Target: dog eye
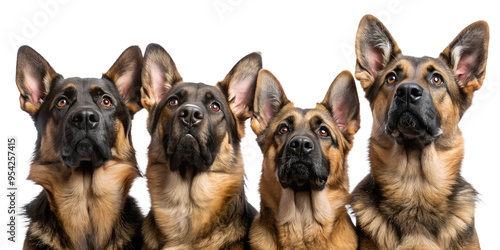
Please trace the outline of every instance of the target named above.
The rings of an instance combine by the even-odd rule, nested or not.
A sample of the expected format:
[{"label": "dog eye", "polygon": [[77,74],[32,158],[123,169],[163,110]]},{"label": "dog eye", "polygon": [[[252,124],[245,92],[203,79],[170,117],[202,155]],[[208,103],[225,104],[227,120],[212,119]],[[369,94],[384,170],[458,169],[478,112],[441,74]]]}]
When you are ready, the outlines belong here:
[{"label": "dog eye", "polygon": [[431,83],[435,85],[441,85],[443,83],[443,79],[442,79],[441,75],[437,74],[433,74],[435,75],[432,75],[431,79]]},{"label": "dog eye", "polygon": [[57,105],[57,107],[61,108],[67,105],[68,104],[68,100],[65,98],[63,97],[59,99],[56,105]]},{"label": "dog eye", "polygon": [[318,134],[323,137],[325,137],[329,136],[329,132],[328,131],[325,127],[321,127],[318,131]]},{"label": "dog eye", "polygon": [[103,97],[101,101],[101,105],[105,107],[111,107],[112,105],[111,99],[108,97]]},{"label": "dog eye", "polygon": [[220,107],[219,104],[214,102],[214,103],[211,104],[210,107],[213,111],[217,112],[220,111]]},{"label": "dog eye", "polygon": [[289,132],[289,130],[288,126],[284,125],[280,127],[279,132],[281,134],[285,134]]},{"label": "dog eye", "polygon": [[175,98],[170,99],[169,104],[171,106],[177,106],[179,103],[178,99],[174,97]]},{"label": "dog eye", "polygon": [[397,81],[397,77],[395,73],[396,72],[391,72],[387,75],[386,80],[386,81],[388,84],[392,84]]}]

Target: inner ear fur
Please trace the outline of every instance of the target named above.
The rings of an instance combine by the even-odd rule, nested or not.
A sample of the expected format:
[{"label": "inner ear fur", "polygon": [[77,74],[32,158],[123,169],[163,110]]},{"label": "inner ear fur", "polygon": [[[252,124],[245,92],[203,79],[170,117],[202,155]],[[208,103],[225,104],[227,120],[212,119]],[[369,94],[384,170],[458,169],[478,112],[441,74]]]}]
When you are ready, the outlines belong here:
[{"label": "inner ear fur", "polygon": [[63,77],[58,74],[42,56],[29,46],[23,46],[18,49],[16,72],[16,84],[20,93],[20,103],[21,109],[34,116],[43,102],[51,87],[53,80],[58,77]]},{"label": "inner ear fur", "polygon": [[285,106],[291,102],[287,98],[285,93],[278,79],[268,70],[262,69],[258,75],[254,101],[254,114],[251,123],[252,130],[258,135],[267,127],[271,119]]},{"label": "inner ear fur", "polygon": [[166,93],[174,86],[183,82],[181,77],[172,58],[163,47],[154,43],[152,43],[147,46],[144,57],[142,71],[141,75],[142,77],[141,100],[142,105],[150,112],[152,112],[154,108],[161,100]]},{"label": "inner ear fur", "polygon": [[362,86],[365,91],[371,86],[379,72],[384,68],[394,59],[402,55],[402,53],[399,47],[386,27],[382,23],[382,22],[372,15],[365,15],[361,20],[356,35],[355,48],[357,60],[356,61],[356,66],[355,77],[360,81]]},{"label": "inner ear fur", "polygon": [[130,113],[133,115],[142,108],[141,101],[141,94],[140,90],[142,85],[141,79],[142,61],[143,59],[141,49],[137,46],[131,46],[124,51],[111,67],[103,76],[114,82],[118,89],[123,100],[129,109]]},{"label": "inner ear fur", "polygon": [[354,134],[356,134],[360,127],[360,105],[355,82],[352,74],[348,71],[343,71],[334,79],[327,92],[324,99],[320,104],[328,110],[334,118],[337,125],[344,135],[344,136],[350,143],[354,138]]},{"label": "inner ear fur", "polygon": [[484,21],[478,21],[464,28],[457,36],[443,51],[440,55],[439,58],[447,63],[454,73],[460,87],[466,92],[471,93],[481,88],[484,80],[488,55],[489,35],[489,29],[488,24]]},{"label": "inner ear fur", "polygon": [[262,59],[261,54],[257,52],[253,52],[240,59],[233,67],[223,80],[217,83],[217,87],[221,90],[226,97],[232,111],[238,119],[245,120],[251,117],[253,112],[254,93],[255,93],[258,72],[262,67]]}]

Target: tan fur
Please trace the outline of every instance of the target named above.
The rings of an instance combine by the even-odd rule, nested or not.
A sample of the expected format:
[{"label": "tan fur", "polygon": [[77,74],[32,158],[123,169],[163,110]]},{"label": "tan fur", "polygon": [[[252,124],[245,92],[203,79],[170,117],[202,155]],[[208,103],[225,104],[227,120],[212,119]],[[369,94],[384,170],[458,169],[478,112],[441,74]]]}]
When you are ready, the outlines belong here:
[{"label": "tan fur", "polygon": [[[192,179],[183,179],[178,172],[170,172],[169,163],[165,158],[163,148],[159,147],[161,135],[155,134],[152,139],[148,155],[149,161],[146,173],[152,203],[151,210],[155,220],[155,224],[159,231],[157,234],[152,226],[148,225],[147,221],[153,219],[148,216],[143,230],[145,241],[144,247],[148,249],[157,249],[162,245],[162,249],[177,248],[197,249],[204,248],[216,249],[226,246],[228,242],[234,242],[244,237],[246,233],[245,228],[236,221],[224,226],[220,225],[227,212],[233,212],[231,208],[240,196],[243,189],[244,175],[241,154],[234,149],[229,143],[227,133],[224,139],[219,153],[209,171],[195,175]],[[163,122],[159,122],[159,127],[156,132],[163,131]],[[163,120],[169,115],[162,115]],[[168,114],[167,108],[163,113]],[[243,249],[242,243],[238,248]]]},{"label": "tan fur", "polygon": [[[170,171],[167,163],[160,163],[149,165],[146,174],[152,202],[152,210],[159,229],[163,235],[167,235],[165,248],[172,246],[184,246],[195,249],[209,247],[215,249],[222,247],[228,242],[235,241],[244,236],[244,231],[234,231],[234,227],[217,227],[220,213],[226,211],[231,201],[240,191],[243,180],[243,165],[230,165],[233,148],[228,144],[227,135],[222,148],[209,172],[197,174],[192,180],[185,180],[181,178],[179,173]],[[216,229],[207,234],[206,230],[214,226]]]},{"label": "tan fur", "polygon": [[[353,204],[353,209],[357,211],[358,225],[369,231],[378,231],[377,242],[381,242],[385,248],[394,249],[421,248],[437,248],[446,249],[450,240],[454,240],[455,231],[464,229],[474,221],[474,198],[468,198],[474,190],[465,190],[456,195],[461,197],[457,206],[461,208],[448,217],[448,198],[459,174],[458,170],[461,162],[461,157],[457,158],[452,156],[463,155],[463,140],[459,139],[459,144],[447,151],[439,151],[433,146],[428,147],[420,155],[416,152],[408,154],[398,145],[392,145],[385,148],[373,139],[370,152],[386,162],[377,164],[377,160],[371,159],[375,166],[385,166],[372,168],[372,174],[379,183],[388,200],[395,200],[406,208],[392,219],[400,223],[413,224],[413,234],[401,240],[403,244],[399,242],[396,229],[381,216],[375,207],[367,209],[368,204],[364,203]],[[438,217],[446,217],[445,228],[442,228],[435,241],[428,239],[430,235],[425,225],[419,226],[417,217],[426,215],[419,214],[415,207],[420,207],[432,211]]]},{"label": "tan fur", "polygon": [[[254,209],[246,200],[244,192],[244,174],[243,161],[238,143],[244,135],[244,122],[251,114],[251,106],[256,75],[262,65],[261,56],[257,53],[249,54],[238,62],[222,81],[215,86],[200,84],[184,83],[173,61],[168,54],[160,45],[150,44],[146,50],[143,76],[142,103],[149,112],[148,125],[151,138],[148,154],[148,163],[146,174],[151,201],[151,209],[142,226],[142,232],[144,239],[144,249],[243,249],[247,243],[248,229],[255,213]],[[172,154],[168,152],[172,138],[186,138],[186,130],[190,130],[190,135],[197,140],[200,151],[210,149],[214,160],[209,164],[198,162],[189,165],[189,160],[183,160],[172,171],[172,162],[179,150]],[[202,115],[197,124],[189,123],[181,117],[186,107],[196,107]],[[205,103],[201,103],[205,97],[212,103],[216,103],[220,109],[215,111]],[[179,98],[178,103],[172,106],[168,98]],[[168,133],[169,139],[168,143],[164,142]],[[209,165],[202,169],[198,168],[204,164]],[[216,144],[212,150],[210,143]]]},{"label": "tan fur", "polygon": [[[470,105],[474,91],[480,87],[484,78],[484,68],[486,64],[488,41],[488,28],[485,22],[477,22],[464,29],[437,59],[428,57],[420,58],[404,56],[388,31],[375,17],[368,15],[361,20],[356,39],[356,51],[357,57],[356,76],[365,90],[373,115],[372,131],[369,146],[370,174],[359,184],[351,194],[351,205],[356,214],[361,249],[480,249],[477,235],[474,228],[474,216],[476,192],[459,174],[464,154],[464,141],[458,124],[464,112]],[[418,146],[410,143],[403,144],[387,134],[386,129],[390,109],[398,86],[407,83],[417,84],[431,96],[430,101],[436,111],[435,116],[439,118],[439,128],[441,133],[428,144]],[[469,75],[461,76],[456,73],[458,61],[470,54],[460,54],[460,44],[470,43],[467,51],[478,61],[476,68],[471,68]],[[378,47],[375,41],[379,41],[387,39],[388,52],[380,55],[384,62],[377,67],[375,58],[370,58]],[[432,85],[428,75],[437,71],[446,87]],[[390,84],[385,80],[387,75],[396,70],[398,75],[396,83]],[[466,37],[471,31],[480,34],[485,40]],[[377,33],[385,33],[385,38],[371,36]]]},{"label": "tan fur", "polygon": [[[338,128],[326,106],[333,105],[330,95],[333,91],[343,92],[345,89],[330,89],[324,101],[317,104],[316,108],[305,113],[294,107],[293,103],[288,101],[277,79],[268,71],[262,70],[259,75],[254,108],[256,114],[252,120],[252,128],[258,136],[258,141],[264,155],[259,191],[261,195],[261,209],[251,226],[250,233],[250,241],[252,249],[357,249],[357,237],[352,223],[345,207],[348,201],[349,184],[347,173],[347,155],[352,146],[353,136],[359,127],[359,113],[353,112],[348,121],[346,128],[342,131]],[[293,117],[294,127],[309,129],[314,120],[319,119],[328,127],[338,141],[339,147],[335,147],[328,142],[320,141],[322,154],[329,162],[330,169],[326,187],[320,191],[316,190],[296,192],[289,188],[284,189],[279,182],[277,171],[276,160],[277,155],[285,145],[283,141],[275,138],[275,132],[282,121],[289,117]],[[266,107],[259,102],[258,98],[266,99],[271,95],[277,98],[269,102],[278,105],[281,99],[281,107],[275,106],[277,113],[271,119],[267,113]],[[348,72],[344,72],[334,82],[343,77],[354,85],[354,81]],[[275,83],[270,85],[268,81]]]},{"label": "tan fur", "polygon": [[[95,169],[93,173],[83,172],[79,169],[73,170],[62,164],[44,164],[44,162],[52,162],[54,156],[58,157],[51,149],[51,136],[44,136],[42,140],[42,153],[37,154],[30,170],[29,179],[42,186],[48,194],[51,209],[62,223],[63,229],[68,235],[74,248],[79,249],[80,242],[89,240],[88,235],[96,241],[96,247],[103,248],[107,243],[114,225],[118,220],[124,203],[133,181],[139,174],[135,164],[124,152],[130,152],[131,147],[130,140],[125,138],[122,124],[118,123],[116,127],[118,136],[116,146],[112,150],[117,153],[114,157],[105,163],[102,167]],[[32,223],[29,230],[32,234],[41,238],[45,244],[60,248],[64,248],[59,243],[59,239],[52,236],[49,232],[45,232],[44,225]],[[135,228],[128,228],[123,233],[123,242],[128,242]],[[45,135],[50,135],[55,128],[49,124]],[[118,242],[117,247],[122,243]]]},{"label": "tan fur", "polygon": [[[20,92],[21,108],[31,115],[38,131],[36,147],[28,178],[43,187],[43,191],[25,207],[26,216],[31,220],[24,243],[24,249],[123,249],[142,245],[138,228],[143,217],[133,198],[128,196],[133,180],[140,176],[130,135],[131,116],[142,107],[139,103],[140,73],[142,62],[142,53],[138,46],[132,46],[125,50],[107,73],[101,79],[91,78],[77,78],[65,79],[54,71],[45,59],[29,46],[23,46],[19,49],[16,74],[16,83]],[[78,154],[79,146],[70,145],[86,139],[91,142],[94,152],[96,160]],[[109,141],[97,141],[95,137],[101,137],[102,130],[110,134]],[[109,106],[102,104],[98,98],[111,100]],[[103,113],[100,108],[108,109]]]},{"label": "tan fur", "polygon": [[[348,185],[346,168],[340,165],[344,163],[339,152],[332,149],[324,153],[332,157],[331,164],[336,162],[340,164],[331,167],[332,171],[325,190],[308,193],[295,193],[289,189],[283,189],[277,179],[275,169],[275,156],[277,148],[270,146],[265,153],[261,180],[259,190],[261,194],[261,208],[266,207],[271,209],[262,211],[254,221],[251,228],[250,235],[252,248],[261,249],[355,249],[357,238],[354,232],[352,223],[345,208],[348,198]],[[268,227],[276,228],[275,232],[271,231]],[[290,102],[289,110],[294,105]],[[338,181],[342,182],[342,186],[336,183]],[[270,222],[274,224],[265,225]],[[338,169],[339,173],[334,172]]]}]

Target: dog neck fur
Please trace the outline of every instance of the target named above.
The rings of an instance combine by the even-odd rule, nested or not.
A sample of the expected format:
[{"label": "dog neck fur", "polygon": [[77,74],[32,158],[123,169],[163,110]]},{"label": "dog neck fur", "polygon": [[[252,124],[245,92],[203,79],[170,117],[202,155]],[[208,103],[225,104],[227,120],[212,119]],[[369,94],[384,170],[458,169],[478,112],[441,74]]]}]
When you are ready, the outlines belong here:
[{"label": "dog neck fur", "polygon": [[[260,233],[250,234],[252,246],[258,249],[308,249],[312,247],[322,249],[345,249],[357,245],[356,241],[351,243],[350,237],[345,237],[348,232],[349,224],[352,226],[345,207],[348,199],[348,192],[340,188],[335,190],[326,191],[330,185],[321,191],[295,192],[291,188],[283,189],[279,183],[273,166],[275,161],[274,156],[274,148],[270,148],[264,159],[260,188],[261,194],[266,190],[267,195],[261,197],[261,206],[260,213],[254,221],[255,226],[264,227],[265,223],[272,222],[275,232],[270,231],[266,234],[261,234],[262,230],[255,230]],[[275,239],[263,239],[275,234]],[[265,246],[261,244],[270,244]]]},{"label": "dog neck fur", "polygon": [[[403,197],[407,200],[404,204],[413,205],[421,203],[413,197],[417,195],[429,202],[433,205],[438,206],[447,199],[447,195],[451,193],[451,189],[459,177],[464,151],[464,142],[459,129],[451,138],[440,138],[436,141],[421,148],[416,145],[408,145],[396,143],[385,135],[378,135],[372,134],[369,146],[371,167],[371,172],[377,182],[383,183],[384,186],[391,187],[391,190],[382,190],[388,195],[395,195]],[[448,190],[450,193],[444,192],[436,192],[425,189]],[[440,198],[434,195],[440,193]],[[416,194],[411,196],[406,194]]]},{"label": "dog neck fur", "polygon": [[[363,228],[368,232],[379,232],[373,235],[382,248],[393,249],[423,248],[428,249],[446,249],[452,247],[451,242],[457,242],[457,233],[466,230],[468,226],[474,223],[475,198],[475,191],[469,186],[459,190],[454,196],[453,201],[449,198],[453,193],[457,182],[463,181],[460,175],[460,171],[464,150],[464,142],[459,129],[452,139],[446,140],[446,148],[439,140],[421,149],[415,146],[408,148],[407,146],[395,143],[385,136],[376,136],[372,135],[369,146],[371,167],[371,173],[376,183],[380,183],[382,195],[392,201],[399,201],[392,205],[398,208],[395,212],[403,217],[393,219],[398,221],[404,217],[406,222],[417,223],[418,219],[418,214],[414,208],[418,208],[424,213],[432,213],[434,217],[446,220],[433,241],[428,235],[428,229],[416,226],[411,230],[415,233],[404,237],[398,245],[394,239],[399,237],[395,228],[387,221],[382,221],[386,217],[373,209],[359,210],[357,216]],[[448,206],[456,206],[461,208],[459,214],[444,214]],[[355,207],[362,204],[355,203]]]},{"label": "dog neck fur", "polygon": [[[94,242],[96,248],[106,248],[107,240],[111,237],[113,226],[118,220],[134,179],[140,175],[137,168],[130,139],[124,136],[124,131],[119,131],[116,145],[121,145],[112,149],[114,156],[102,166],[86,171],[79,169],[72,169],[63,164],[61,160],[49,158],[58,155],[54,152],[39,152],[31,166],[30,173],[28,178],[43,187],[48,196],[51,210],[56,216],[69,236],[75,250],[85,246],[89,242]],[[49,237],[40,237],[46,244],[56,246],[60,244]],[[42,136],[41,143],[49,143],[50,136]],[[53,147],[41,146],[45,149],[54,150]],[[118,125],[117,129],[124,130],[123,126]],[[131,239],[124,239],[125,243]],[[35,221],[33,226],[37,226]]]},{"label": "dog neck fur", "polygon": [[[156,153],[151,149],[149,159],[157,159],[154,163],[150,162],[146,175],[148,179],[148,186],[151,194],[152,210],[160,231],[165,237],[166,245],[163,247],[171,247],[204,248],[208,247],[219,248],[228,242],[234,242],[244,237],[244,231],[239,235],[232,232],[225,232],[223,227],[214,225],[227,222],[218,221],[220,211],[235,210],[235,214],[239,214],[243,209],[239,206],[244,204],[244,172],[241,153],[229,143],[229,135],[226,135],[221,146],[220,151],[208,172],[197,173],[193,176],[184,179],[178,171],[170,172],[169,161],[163,156],[152,155]],[[207,234],[206,238],[199,236]],[[213,238],[220,239],[214,242]]]}]

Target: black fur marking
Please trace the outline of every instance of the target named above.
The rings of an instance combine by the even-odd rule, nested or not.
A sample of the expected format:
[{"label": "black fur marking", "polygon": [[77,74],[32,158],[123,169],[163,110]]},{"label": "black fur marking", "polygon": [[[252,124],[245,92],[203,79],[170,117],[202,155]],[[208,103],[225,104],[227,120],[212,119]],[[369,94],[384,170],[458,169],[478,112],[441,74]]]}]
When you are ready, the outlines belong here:
[{"label": "black fur marking", "polygon": [[[217,87],[206,85],[202,83],[184,83],[173,87],[168,91],[154,110],[153,117],[150,128],[152,132],[156,130],[164,109],[170,109],[171,116],[163,127],[164,131],[163,145],[166,155],[170,161],[170,167],[172,171],[180,171],[181,175],[184,179],[188,172],[194,174],[205,171],[212,165],[218,153],[226,132],[229,132],[229,142],[238,150],[240,140],[236,126],[236,121],[223,94]],[[199,108],[203,112],[204,116],[203,120],[200,124],[190,127],[186,126],[180,121],[179,116],[180,108],[185,107],[187,105],[193,105]],[[213,112],[209,107],[214,101],[220,105],[220,112]],[[172,97],[176,97],[179,104],[173,107],[168,105]],[[218,125],[222,123],[226,123],[223,128]]]}]

